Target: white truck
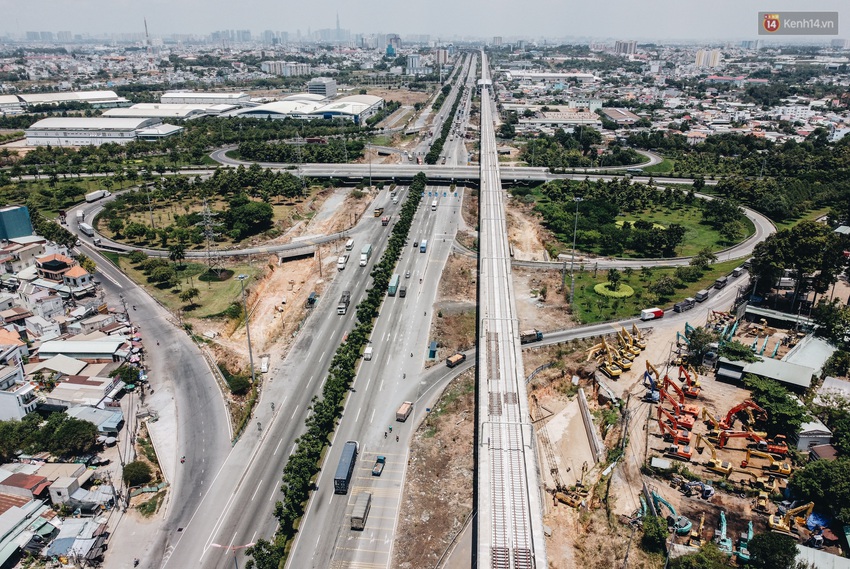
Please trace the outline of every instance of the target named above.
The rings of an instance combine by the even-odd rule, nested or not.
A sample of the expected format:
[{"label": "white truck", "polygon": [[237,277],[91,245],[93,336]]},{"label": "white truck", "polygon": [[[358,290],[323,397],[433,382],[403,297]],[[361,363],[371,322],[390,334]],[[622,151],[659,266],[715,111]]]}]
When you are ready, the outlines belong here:
[{"label": "white truck", "polygon": [[79,228],[81,232],[90,237],[94,237],[94,231],[92,226],[86,223],[79,223]]},{"label": "white truck", "polygon": [[371,256],[372,252],[372,244],[367,244],[362,247],[360,257],[360,261],[359,263],[361,267],[366,266]]},{"label": "white truck", "polygon": [[76,219],[78,224],[84,222],[85,220],[85,213],[81,210],[77,210],[76,213]]},{"label": "white truck", "polygon": [[349,254],[344,254],[346,255],[342,255],[338,258],[337,267],[339,271],[344,270],[346,265],[349,258]]},{"label": "white truck", "polygon": [[340,300],[338,304],[337,313],[340,315],[344,315],[346,314],[350,304],[351,295],[350,291],[346,290],[342,293]]},{"label": "white truck", "polygon": [[373,347],[371,346],[367,346],[364,351],[364,352],[363,356],[364,360],[371,360],[373,355]]},{"label": "white truck", "polygon": [[94,202],[104,197],[107,197],[111,195],[111,193],[105,190],[98,190],[89,193],[85,195],[85,201],[89,203]]},{"label": "white truck", "polygon": [[661,318],[664,316],[664,312],[662,309],[655,307],[647,309],[641,310],[640,319],[645,321],[655,319]]}]

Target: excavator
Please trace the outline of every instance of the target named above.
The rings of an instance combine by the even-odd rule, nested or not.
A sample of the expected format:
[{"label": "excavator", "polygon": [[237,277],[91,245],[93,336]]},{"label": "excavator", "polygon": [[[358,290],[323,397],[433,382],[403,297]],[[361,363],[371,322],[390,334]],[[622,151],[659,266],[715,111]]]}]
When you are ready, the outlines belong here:
[{"label": "excavator", "polygon": [[681,487],[686,496],[691,497],[695,494],[695,488],[699,488],[699,494],[703,499],[708,500],[715,495],[716,492],[713,486],[710,484],[699,481],[692,481],[686,483]]},{"label": "excavator", "polygon": [[[779,511],[775,514],[768,517],[768,525],[771,530],[780,533],[791,534],[792,531],[796,531],[796,524],[803,525],[812,513],[814,506],[813,501],[808,503],[786,511],[784,515],[780,515]],[[802,522],[794,517],[803,511]],[[794,527],[791,524],[793,519],[795,523]]]},{"label": "excavator", "polygon": [[632,360],[622,357],[620,352],[611,347],[611,346],[604,338],[602,343],[604,346],[607,354],[611,361],[618,367],[625,371],[631,369],[632,365]]},{"label": "excavator", "polygon": [[788,447],[785,436],[780,434],[771,439],[765,439],[759,433],[754,433],[753,439],[756,444],[759,451],[772,453],[783,457],[787,455],[788,451]]},{"label": "excavator", "polygon": [[745,534],[741,534],[735,554],[740,565],[744,565],[748,563],[750,559],[750,554],[748,550],[748,545],[753,537],[753,523],[751,520],[748,525],[748,532]]},{"label": "excavator", "polygon": [[668,457],[677,459],[689,462],[692,457],[692,451],[690,446],[673,444],[665,448],[664,455]]},{"label": "excavator", "polygon": [[678,378],[680,381],[684,379],[685,383],[682,389],[686,397],[693,398],[698,398],[701,392],[701,388],[697,373],[691,365],[687,370],[683,365],[679,365],[679,376]]},{"label": "excavator", "polygon": [[633,323],[632,326],[631,336],[632,336],[636,345],[642,350],[646,349],[647,344],[646,339],[642,331],[637,327],[636,323]]},{"label": "excavator", "polygon": [[657,370],[647,358],[646,363],[646,370],[643,377],[643,385],[649,388],[649,391],[644,395],[643,400],[652,403],[658,403],[660,399],[660,396],[658,388],[658,380],[660,376]]},{"label": "excavator", "polygon": [[721,510],[720,515],[720,526],[718,534],[715,539],[719,549],[729,555],[731,555],[733,547],[732,540],[726,534],[727,526],[725,512]]},{"label": "excavator", "polygon": [[720,422],[720,428],[724,430],[732,429],[735,419],[735,415],[739,412],[746,409],[751,409],[759,414],[758,418],[762,421],[766,421],[767,417],[767,412],[751,400],[745,400],[744,402],[731,408],[724,418]]},{"label": "excavator", "polygon": [[603,342],[598,344],[587,350],[588,356],[586,362],[596,358],[598,363],[598,369],[609,378],[616,379],[622,374],[622,369],[614,363],[607,348],[607,342]]},{"label": "excavator", "polygon": [[[665,441],[671,441],[675,444],[691,445],[691,433],[686,430],[682,430],[678,429],[678,425],[674,417],[661,407],[658,407],[658,423],[663,437]],[[665,415],[672,424],[672,426],[669,425],[662,420],[662,415]]]},{"label": "excavator", "polygon": [[622,327],[621,332],[622,336],[628,341],[630,345],[637,348],[641,351],[646,348],[646,344],[645,340],[640,340],[640,338],[636,335],[628,332],[625,327]]},{"label": "excavator", "polygon": [[751,441],[755,441],[758,434],[752,431],[741,431],[723,430],[718,437],[718,448],[724,448],[729,440],[735,438],[745,438]]},{"label": "excavator", "polygon": [[751,457],[754,456],[768,459],[770,463],[769,467],[764,467],[773,474],[785,477],[790,476],[792,469],[790,464],[777,459],[771,454],[756,450],[748,449],[745,460],[741,461],[741,466],[744,468],[748,467]]},{"label": "excavator", "polygon": [[622,349],[629,352],[635,356],[641,355],[641,350],[636,346],[633,343],[627,335],[627,333],[625,336],[621,330],[617,334],[620,345]]},{"label": "excavator", "polygon": [[757,497],[755,507],[754,505],[754,510],[758,512],[765,513],[769,513],[768,504],[769,500],[769,496],[768,492],[764,491],[760,491]]},{"label": "excavator", "polygon": [[704,511],[701,515],[700,522],[698,526],[691,530],[688,546],[700,548],[703,543],[702,534],[704,526],[705,519],[705,515]]},{"label": "excavator", "polygon": [[692,528],[692,522],[684,516],[678,515],[674,507],[666,500],[657,493],[654,490],[651,494],[656,509],[660,514],[662,505],[666,507],[670,514],[668,518],[668,525],[672,526],[675,530],[677,535],[688,535]]},{"label": "excavator", "polygon": [[695,418],[691,416],[685,415],[678,401],[664,389],[659,391],[660,398],[670,402],[673,407],[673,412],[679,425],[688,430],[693,430],[695,423]]},{"label": "excavator", "polygon": [[676,392],[679,397],[679,407],[682,412],[695,418],[700,415],[702,409],[699,406],[685,403],[685,395],[682,389],[673,381],[669,377],[665,375],[664,381],[662,389],[666,391],[668,388],[672,388]]},{"label": "excavator", "polygon": [[737,472],[750,477],[749,485],[752,487],[764,492],[766,495],[777,492],[780,489],[779,482],[775,476],[761,476],[751,471],[737,468],[733,468],[733,472]]},{"label": "excavator", "polygon": [[734,466],[729,462],[718,460],[715,447],[710,441],[698,433],[696,436],[696,446],[697,452],[701,452],[701,448],[700,443],[704,443],[707,446],[711,453],[712,458],[705,463],[705,467],[710,470],[721,474],[727,477],[733,470]]}]

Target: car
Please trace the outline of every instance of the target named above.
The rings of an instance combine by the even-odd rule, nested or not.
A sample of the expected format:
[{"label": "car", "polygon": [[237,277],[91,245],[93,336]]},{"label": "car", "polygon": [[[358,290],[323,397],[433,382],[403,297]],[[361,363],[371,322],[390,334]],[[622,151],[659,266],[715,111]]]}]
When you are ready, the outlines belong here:
[{"label": "car", "polygon": [[405,274],[405,278],[410,278],[411,273],[410,272],[408,269]]},{"label": "car", "polygon": [[414,241],[413,244],[413,248],[417,248],[419,245],[418,241]]}]

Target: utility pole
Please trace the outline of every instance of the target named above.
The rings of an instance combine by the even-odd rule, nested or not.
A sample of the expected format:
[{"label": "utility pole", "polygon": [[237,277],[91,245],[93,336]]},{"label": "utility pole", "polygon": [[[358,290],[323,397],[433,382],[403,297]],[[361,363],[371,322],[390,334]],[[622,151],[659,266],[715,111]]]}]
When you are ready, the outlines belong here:
[{"label": "utility pole", "polygon": [[246,274],[241,274],[236,277],[240,281],[243,306],[245,313],[245,317],[246,331],[249,354],[249,362],[251,373],[252,384],[255,384],[255,372],[253,360],[253,355],[250,335],[249,320],[249,313],[247,307],[244,284],[244,282],[248,277]]},{"label": "utility pole", "polygon": [[576,206],[574,220],[574,236],[571,262],[570,266],[571,282],[571,286],[569,302],[572,309],[574,297],[575,282],[574,279],[574,267],[576,247],[577,226],[578,212],[578,205],[582,200],[582,198],[575,197],[574,199]]}]

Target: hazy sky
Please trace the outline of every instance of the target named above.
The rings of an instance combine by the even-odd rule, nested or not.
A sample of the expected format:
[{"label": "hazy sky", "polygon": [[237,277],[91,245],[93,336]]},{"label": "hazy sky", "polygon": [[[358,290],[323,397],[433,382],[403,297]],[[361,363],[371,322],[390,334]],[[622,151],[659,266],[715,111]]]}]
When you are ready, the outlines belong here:
[{"label": "hazy sky", "polygon": [[839,37],[850,38],[850,0],[429,0],[422,2],[407,0],[373,0],[363,1],[321,0],[29,0],[0,0],[0,33],[22,34],[27,31],[70,31],[74,33],[144,32],[143,17],[147,18],[151,34],[190,33],[204,34],[218,29],[249,29],[253,32],[270,30],[306,33],[307,29],[334,28],[338,12],[341,26],[357,33],[391,32],[431,34],[432,39],[453,35],[487,38],[493,36],[614,38],[621,39],[755,39],[757,34],[757,12],[762,11],[818,10],[839,12]]}]

